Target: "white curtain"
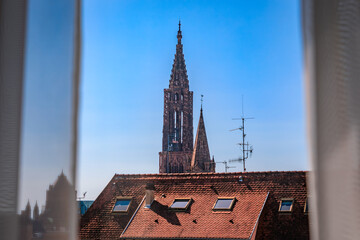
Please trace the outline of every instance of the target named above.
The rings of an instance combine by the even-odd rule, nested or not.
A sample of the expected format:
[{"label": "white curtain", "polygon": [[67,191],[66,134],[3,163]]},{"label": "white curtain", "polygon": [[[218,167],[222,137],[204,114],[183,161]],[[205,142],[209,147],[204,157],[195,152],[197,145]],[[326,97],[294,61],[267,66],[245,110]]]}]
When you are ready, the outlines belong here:
[{"label": "white curtain", "polygon": [[80,60],[80,0],[0,0],[0,148],[0,239],[32,239],[33,236],[45,239],[77,239],[78,209],[76,203],[75,181],[76,177],[78,96]]},{"label": "white curtain", "polygon": [[311,164],[310,178],[310,216],[311,238],[316,240],[347,239],[360,239],[360,233],[360,0],[303,0],[303,15],[305,74],[307,102],[308,134]]}]

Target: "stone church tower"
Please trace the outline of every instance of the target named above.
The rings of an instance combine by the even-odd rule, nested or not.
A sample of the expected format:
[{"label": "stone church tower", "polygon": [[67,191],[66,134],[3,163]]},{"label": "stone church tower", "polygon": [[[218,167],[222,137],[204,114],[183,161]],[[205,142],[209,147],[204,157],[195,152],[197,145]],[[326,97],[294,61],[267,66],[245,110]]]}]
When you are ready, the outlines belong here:
[{"label": "stone church tower", "polygon": [[215,166],[214,160],[211,160],[206,137],[205,128],[202,115],[202,108],[200,117],[199,128],[201,121],[202,130],[200,131],[201,137],[198,138],[200,142],[195,145],[197,149],[202,149],[197,151],[193,151],[193,92],[189,90],[189,84],[183,51],[181,25],[179,21],[179,28],[177,36],[178,42],[176,46],[176,51],[168,89],[164,89],[164,104],[163,127],[162,150],[159,154],[159,173],[166,173],[201,172],[214,172]]}]

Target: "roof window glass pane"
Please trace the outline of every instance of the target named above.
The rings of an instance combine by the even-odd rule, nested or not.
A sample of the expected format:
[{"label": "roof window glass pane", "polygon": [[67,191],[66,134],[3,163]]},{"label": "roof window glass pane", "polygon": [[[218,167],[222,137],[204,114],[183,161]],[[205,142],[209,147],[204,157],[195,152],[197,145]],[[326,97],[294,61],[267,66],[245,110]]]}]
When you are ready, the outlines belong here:
[{"label": "roof window glass pane", "polygon": [[229,198],[225,199],[225,198],[223,199],[218,199],[213,209],[230,209],[232,207],[234,200],[234,198]]},{"label": "roof window glass pane", "polygon": [[290,211],[292,210],[293,200],[282,200],[281,202],[279,211]]},{"label": "roof window glass pane", "polygon": [[113,210],[113,212],[125,212],[127,211],[131,201],[131,199],[118,199],[115,204]]},{"label": "roof window glass pane", "polygon": [[190,199],[175,199],[173,203],[170,207],[170,208],[177,209],[186,209],[190,201]]}]

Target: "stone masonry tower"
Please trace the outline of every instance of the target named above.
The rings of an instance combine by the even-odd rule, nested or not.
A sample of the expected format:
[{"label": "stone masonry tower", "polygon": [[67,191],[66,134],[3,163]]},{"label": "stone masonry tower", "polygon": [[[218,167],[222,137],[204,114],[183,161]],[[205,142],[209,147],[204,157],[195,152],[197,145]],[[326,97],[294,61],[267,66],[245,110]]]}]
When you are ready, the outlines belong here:
[{"label": "stone masonry tower", "polygon": [[182,37],[181,24],[179,21],[179,29],[177,35],[178,42],[176,46],[176,51],[168,89],[164,89],[164,103],[163,126],[162,151],[159,154],[159,169],[160,173],[178,173],[191,171],[191,161],[193,150],[193,92],[189,90],[189,84],[183,51],[183,46],[181,42]]},{"label": "stone masonry tower", "polygon": [[201,106],[199,123],[196,137],[195,148],[193,150],[193,92],[189,90],[189,84],[183,51],[181,25],[179,21],[179,28],[177,36],[178,41],[168,89],[164,89],[164,103],[163,126],[162,151],[159,154],[159,173],[166,173],[202,172],[215,172],[215,164],[214,159],[210,159],[210,156],[203,117],[202,108]]}]

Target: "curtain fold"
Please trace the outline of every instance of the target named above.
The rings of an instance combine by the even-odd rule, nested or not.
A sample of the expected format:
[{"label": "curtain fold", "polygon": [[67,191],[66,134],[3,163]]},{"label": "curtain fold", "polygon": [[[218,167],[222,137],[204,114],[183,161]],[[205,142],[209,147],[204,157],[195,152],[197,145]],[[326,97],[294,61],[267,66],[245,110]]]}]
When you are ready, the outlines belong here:
[{"label": "curtain fold", "polygon": [[308,134],[311,165],[310,178],[310,203],[309,207],[310,215],[311,238],[316,240],[321,239],[358,239],[360,235],[360,207],[359,203],[360,195],[360,93],[360,0],[303,0],[303,21],[305,70],[304,74],[306,87]]}]

